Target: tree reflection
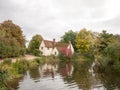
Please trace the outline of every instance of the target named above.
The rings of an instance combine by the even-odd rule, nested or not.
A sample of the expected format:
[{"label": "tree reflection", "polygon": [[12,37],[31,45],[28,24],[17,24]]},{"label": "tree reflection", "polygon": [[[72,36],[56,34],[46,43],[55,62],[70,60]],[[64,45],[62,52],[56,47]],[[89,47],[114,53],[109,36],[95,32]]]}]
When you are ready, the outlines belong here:
[{"label": "tree reflection", "polygon": [[80,89],[87,90],[89,90],[91,87],[91,82],[90,73],[88,72],[89,66],[86,62],[80,62],[76,61],[78,62],[65,61],[64,62],[60,62],[59,67],[59,72],[62,76],[64,80],[64,82],[68,83],[68,84],[72,83],[76,83]]},{"label": "tree reflection", "polygon": [[21,78],[16,78],[8,82],[7,82],[9,86],[15,90],[16,90],[20,87],[17,86],[19,86],[19,82],[23,80],[25,78],[23,77],[19,77]]},{"label": "tree reflection", "polygon": [[29,72],[30,78],[35,79],[35,80],[40,78],[41,76],[40,77],[40,72],[39,67],[35,67],[37,68],[30,69]]},{"label": "tree reflection", "polygon": [[89,65],[85,62],[80,63],[82,62],[74,62],[74,69],[73,78],[78,85],[80,89],[87,90],[89,90],[91,87],[91,82],[90,73],[88,72],[89,70]]},{"label": "tree reflection", "polygon": [[107,90],[120,90],[120,75],[114,72],[113,73],[111,69],[110,71],[103,73],[96,73],[96,74],[99,78],[103,84],[106,89]]},{"label": "tree reflection", "polygon": [[74,69],[72,63],[70,62],[60,62],[59,65],[59,71],[58,69],[59,73],[63,76],[67,76],[65,77],[69,76],[72,76],[73,70]]}]

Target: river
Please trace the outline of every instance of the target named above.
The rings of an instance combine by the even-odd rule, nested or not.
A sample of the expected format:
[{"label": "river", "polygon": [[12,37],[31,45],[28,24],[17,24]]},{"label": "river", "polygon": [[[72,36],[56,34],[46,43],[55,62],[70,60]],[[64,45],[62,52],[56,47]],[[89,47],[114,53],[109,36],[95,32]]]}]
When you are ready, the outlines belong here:
[{"label": "river", "polygon": [[74,61],[62,61],[58,63],[46,63],[42,64],[37,68],[31,69],[26,71],[26,72],[23,77],[15,79],[10,82],[9,83],[10,86],[16,90],[120,90],[120,77],[111,73],[102,73],[94,72],[93,68],[94,64],[86,62]]}]

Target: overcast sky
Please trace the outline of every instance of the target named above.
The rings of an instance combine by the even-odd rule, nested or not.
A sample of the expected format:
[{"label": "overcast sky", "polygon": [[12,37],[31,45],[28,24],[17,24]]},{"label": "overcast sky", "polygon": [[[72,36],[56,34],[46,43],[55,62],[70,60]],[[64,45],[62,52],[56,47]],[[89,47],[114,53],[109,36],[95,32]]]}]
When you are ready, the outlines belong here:
[{"label": "overcast sky", "polygon": [[103,29],[108,31],[109,33],[120,34],[120,0],[0,0],[0,22],[2,22],[5,20],[12,20],[15,24],[19,25],[22,29],[24,34],[25,35],[27,40],[30,40],[32,36],[36,34],[40,34],[42,35],[44,39],[50,39],[48,40],[55,38],[60,41],[60,37],[66,32],[69,30],[78,31],[83,28],[87,28],[89,30],[100,32],[103,30]]}]

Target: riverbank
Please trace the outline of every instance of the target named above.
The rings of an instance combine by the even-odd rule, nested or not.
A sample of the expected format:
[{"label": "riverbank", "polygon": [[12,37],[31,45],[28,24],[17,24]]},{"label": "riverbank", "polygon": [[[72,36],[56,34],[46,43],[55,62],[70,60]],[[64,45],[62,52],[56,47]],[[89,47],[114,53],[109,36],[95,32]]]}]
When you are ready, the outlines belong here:
[{"label": "riverbank", "polygon": [[[9,58],[13,61],[11,62],[16,62],[17,59],[23,59],[28,60],[32,60],[39,57],[36,56],[27,54],[24,56],[19,57]],[[4,59],[0,59],[0,62],[3,62]]]},{"label": "riverbank", "polygon": [[1,87],[0,85],[0,90],[8,90],[10,88],[7,84],[7,81],[13,80],[15,78],[22,77],[28,69],[34,68],[38,67],[41,62],[42,62],[41,58],[36,58],[38,57],[30,55],[26,55],[23,57],[11,58],[7,58],[1,61],[0,66],[0,83]]}]

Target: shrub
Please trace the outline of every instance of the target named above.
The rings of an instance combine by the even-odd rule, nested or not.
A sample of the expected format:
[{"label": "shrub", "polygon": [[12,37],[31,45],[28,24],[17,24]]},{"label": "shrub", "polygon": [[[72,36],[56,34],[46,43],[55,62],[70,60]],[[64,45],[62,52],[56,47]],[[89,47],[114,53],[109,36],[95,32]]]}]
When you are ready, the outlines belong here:
[{"label": "shrub", "polygon": [[12,90],[12,88],[7,85],[7,81],[12,78],[11,75],[12,77],[11,68],[11,67],[6,64],[1,64],[0,67],[0,90]]},{"label": "shrub", "polygon": [[41,62],[41,58],[36,58],[34,59],[39,65]]},{"label": "shrub", "polygon": [[64,60],[68,58],[64,56],[66,55],[63,55],[61,52],[58,57],[60,60]]},{"label": "shrub", "polygon": [[13,62],[13,68],[15,68],[15,70],[18,74],[22,74],[25,73],[25,72],[28,68],[29,64],[28,61],[27,61],[23,59],[19,59],[21,60],[17,60],[14,64]]},{"label": "shrub", "polygon": [[29,69],[33,69],[39,66],[39,65],[36,61],[32,60],[34,61],[29,61]]},{"label": "shrub", "polygon": [[40,50],[39,49],[35,49],[32,53],[34,54],[32,55],[39,56],[40,56]]},{"label": "shrub", "polygon": [[8,64],[9,66],[12,62],[12,59],[8,58],[6,58],[5,60],[4,58],[3,64]]}]

